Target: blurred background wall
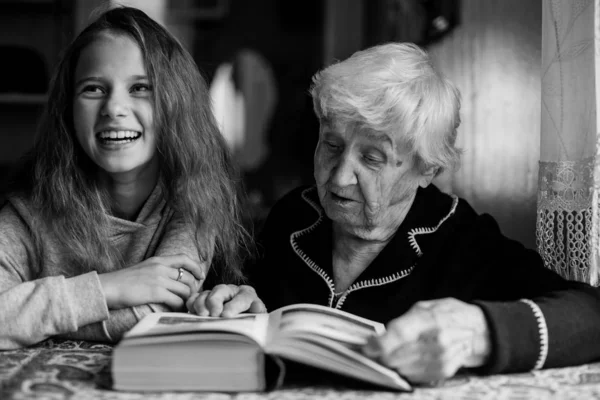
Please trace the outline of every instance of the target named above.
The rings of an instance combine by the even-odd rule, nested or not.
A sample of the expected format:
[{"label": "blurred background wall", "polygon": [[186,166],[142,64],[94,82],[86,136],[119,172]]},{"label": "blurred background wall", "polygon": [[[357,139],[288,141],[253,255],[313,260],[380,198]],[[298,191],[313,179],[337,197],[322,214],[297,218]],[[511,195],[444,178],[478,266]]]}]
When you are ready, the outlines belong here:
[{"label": "blurred background wall", "polygon": [[462,123],[459,129],[459,145],[465,149],[461,168],[451,177],[441,177],[446,180],[442,185],[469,200],[479,212],[488,212],[495,216],[505,234],[519,240],[529,247],[535,248],[536,198],[540,146],[541,84],[540,76],[541,62],[542,2],[538,0],[463,0],[460,12],[460,25],[451,33],[429,47],[437,65],[462,91]]},{"label": "blurred background wall", "polygon": [[[496,217],[505,234],[535,248],[535,215],[540,122],[541,0],[305,0],[296,2],[276,0],[123,0],[118,3],[137,6],[166,26],[192,54],[210,85],[218,120],[244,172],[246,187],[254,206],[256,219],[259,225],[272,203],[297,184],[312,183],[312,156],[319,129],[307,91],[312,75],[320,68],[367,46],[388,41],[413,41],[427,48],[441,71],[457,84],[462,93],[462,124],[459,130],[459,144],[465,150],[461,167],[456,173],[440,176],[436,182],[442,189],[463,196],[480,212],[488,212]],[[44,104],[48,79],[62,49],[85,25],[101,0],[0,0],[0,49],[4,53],[0,69],[0,174],[5,175],[6,169],[31,145],[38,118]]]}]

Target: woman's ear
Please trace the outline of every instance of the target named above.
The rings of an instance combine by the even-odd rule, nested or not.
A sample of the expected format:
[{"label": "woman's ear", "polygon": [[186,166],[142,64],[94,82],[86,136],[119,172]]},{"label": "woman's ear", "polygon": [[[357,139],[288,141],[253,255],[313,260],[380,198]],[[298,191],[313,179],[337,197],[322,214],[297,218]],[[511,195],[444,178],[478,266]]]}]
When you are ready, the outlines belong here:
[{"label": "woman's ear", "polygon": [[439,167],[430,167],[425,170],[425,171],[421,173],[421,175],[419,179],[419,186],[423,188],[425,188],[430,184],[437,174],[439,169]]}]

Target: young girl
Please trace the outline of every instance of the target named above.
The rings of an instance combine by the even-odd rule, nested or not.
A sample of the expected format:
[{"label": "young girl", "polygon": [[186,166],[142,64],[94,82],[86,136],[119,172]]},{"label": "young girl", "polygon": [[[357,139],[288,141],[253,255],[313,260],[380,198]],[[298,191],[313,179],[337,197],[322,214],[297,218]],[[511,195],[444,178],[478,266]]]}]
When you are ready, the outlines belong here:
[{"label": "young girl", "polygon": [[[140,10],[124,7],[108,10],[82,32],[66,50],[52,82],[48,102],[33,149],[24,158],[14,177],[6,204],[0,210],[0,349],[28,346],[55,335],[90,340],[115,341],[147,313],[165,310],[185,311],[185,301],[197,295],[209,271],[215,282],[238,283],[244,282],[240,266],[250,238],[242,226],[234,173],[228,151],[213,118],[207,87],[191,56],[172,35]],[[249,286],[234,286],[243,310],[262,311],[264,307]]]}]

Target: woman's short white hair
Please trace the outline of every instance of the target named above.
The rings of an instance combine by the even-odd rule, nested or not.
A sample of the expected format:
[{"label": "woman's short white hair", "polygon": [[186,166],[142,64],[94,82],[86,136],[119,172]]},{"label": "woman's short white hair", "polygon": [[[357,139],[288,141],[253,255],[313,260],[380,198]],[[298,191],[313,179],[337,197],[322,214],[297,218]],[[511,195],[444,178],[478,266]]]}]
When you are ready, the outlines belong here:
[{"label": "woman's short white hair", "polygon": [[422,171],[431,167],[441,170],[456,168],[460,158],[460,150],[455,147],[457,128],[460,123],[460,94],[453,84],[434,69],[429,56],[422,48],[410,43],[386,43],[358,51],[345,60],[335,63],[315,74],[310,90],[315,112],[320,120],[327,119],[343,125],[356,122],[361,127],[388,134],[397,132],[396,137],[414,159],[417,167]]}]

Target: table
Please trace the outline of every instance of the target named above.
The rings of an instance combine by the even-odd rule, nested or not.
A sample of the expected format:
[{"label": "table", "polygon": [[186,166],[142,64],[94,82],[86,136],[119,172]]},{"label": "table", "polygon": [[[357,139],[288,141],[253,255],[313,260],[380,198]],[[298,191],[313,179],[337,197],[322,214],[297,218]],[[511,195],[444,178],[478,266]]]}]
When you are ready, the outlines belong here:
[{"label": "table", "polygon": [[106,400],[161,399],[249,400],[364,399],[400,399],[404,400],[417,399],[459,399],[464,400],[515,399],[600,399],[600,362],[567,368],[550,369],[528,373],[492,376],[488,377],[462,376],[447,381],[435,388],[418,388],[412,393],[401,393],[322,386],[314,387],[288,387],[265,393],[242,393],[234,394],[222,393],[176,392],[147,393],[139,392],[120,392],[111,389],[110,365],[112,350],[110,345],[77,341],[50,339],[36,346],[23,349],[0,352],[0,399],[99,399]]}]

